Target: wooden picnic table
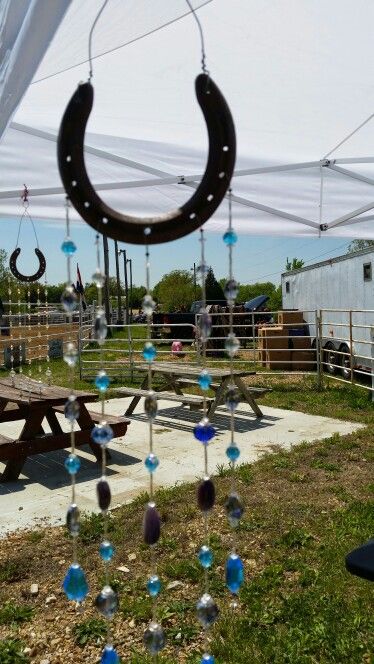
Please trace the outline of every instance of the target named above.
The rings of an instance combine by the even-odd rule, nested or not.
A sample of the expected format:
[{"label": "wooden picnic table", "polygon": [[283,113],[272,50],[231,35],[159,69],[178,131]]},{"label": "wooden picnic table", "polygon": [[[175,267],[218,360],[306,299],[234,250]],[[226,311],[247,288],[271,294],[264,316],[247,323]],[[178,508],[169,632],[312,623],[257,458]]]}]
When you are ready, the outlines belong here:
[{"label": "wooden picnic table", "polygon": [[[18,439],[12,439],[0,434],[0,461],[6,464],[1,481],[12,481],[17,479],[28,456],[64,448],[70,447],[70,432],[64,432],[55,413],[63,412],[65,403],[71,391],[66,388],[55,386],[49,386],[24,376],[17,375],[14,379],[14,386],[10,377],[0,378],[0,423],[13,421],[26,420]],[[95,424],[101,420],[101,414],[87,410],[86,403],[97,401],[97,395],[91,392],[75,391],[75,395],[80,407],[77,423],[80,429],[75,432],[75,443],[77,447],[88,444],[97,460],[102,461],[102,451],[100,446],[91,440],[91,431]],[[106,420],[114,430],[114,437],[125,435],[129,422],[128,418],[105,415]],[[43,427],[44,418],[48,423],[52,433],[46,433]]]},{"label": "wooden picnic table", "polygon": [[[202,403],[203,397],[198,395],[185,395],[182,390],[183,386],[197,385],[197,380],[202,368],[185,363],[161,362],[152,363],[151,370],[152,375],[161,375],[163,382],[155,388],[155,392],[159,392],[159,398],[178,401],[190,405]],[[262,417],[263,413],[257,403],[255,397],[270,390],[259,388],[248,387],[243,380],[244,377],[255,375],[256,371],[240,370],[234,370],[231,378],[230,368],[209,367],[209,372],[213,379],[211,387],[215,393],[215,397],[207,399],[209,417],[212,417],[217,407],[224,402],[225,394],[228,386],[233,381],[238,389],[240,395],[251,407],[257,417]],[[137,370],[143,370],[146,374],[140,388],[119,388],[119,393],[134,396],[125,414],[131,415],[141,398],[146,395],[146,391],[149,387],[149,364],[143,363],[135,366]],[[165,392],[165,388],[172,391]]]}]

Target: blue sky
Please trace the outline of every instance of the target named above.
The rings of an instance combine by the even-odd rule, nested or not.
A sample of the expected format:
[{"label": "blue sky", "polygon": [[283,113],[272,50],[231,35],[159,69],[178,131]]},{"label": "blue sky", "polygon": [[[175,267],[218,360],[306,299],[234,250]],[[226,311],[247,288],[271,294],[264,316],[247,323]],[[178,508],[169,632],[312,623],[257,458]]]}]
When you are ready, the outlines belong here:
[{"label": "blue sky", "polygon": [[[271,281],[276,284],[280,282],[280,274],[284,270],[287,257],[301,258],[307,263],[312,263],[345,253],[350,240],[344,242],[343,238],[316,238],[258,237],[241,235],[234,250],[234,272],[237,280],[242,283],[252,283],[258,281]],[[199,263],[199,233],[195,232],[190,236],[174,242],[151,247],[151,281],[154,285],[165,273],[175,269],[192,269],[194,262]],[[64,227],[51,221],[34,220],[40,247],[47,258],[47,277],[49,283],[57,283],[66,280],[66,262],[60,250],[60,246],[64,238]],[[95,268],[94,231],[84,224],[73,224],[71,234],[77,246],[76,259],[79,265],[83,281],[90,281]],[[206,236],[206,262],[212,266],[217,278],[225,277],[227,272],[227,249],[223,243],[219,233],[208,232]],[[21,254],[18,263],[19,269],[26,273],[34,272],[36,267],[36,257],[34,253],[35,241],[30,222],[24,221],[20,237]],[[120,248],[126,248],[128,257],[133,260],[133,278],[135,285],[144,284],[144,248],[137,246],[119,244]],[[0,246],[10,253],[14,250],[18,231],[18,223],[13,220],[0,219]],[[110,262],[111,274],[115,275],[114,250],[114,243],[110,240]],[[123,258],[121,258],[121,278],[123,278]],[[73,269],[75,275],[74,260]]]}]

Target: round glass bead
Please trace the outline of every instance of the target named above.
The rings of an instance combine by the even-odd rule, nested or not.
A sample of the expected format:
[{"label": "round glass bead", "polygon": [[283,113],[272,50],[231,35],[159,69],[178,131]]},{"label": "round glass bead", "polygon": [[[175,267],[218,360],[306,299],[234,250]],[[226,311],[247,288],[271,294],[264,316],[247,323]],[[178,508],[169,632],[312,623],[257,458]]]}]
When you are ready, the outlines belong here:
[{"label": "round glass bead", "polygon": [[219,610],[217,605],[209,594],[205,593],[197,602],[196,607],[197,617],[202,626],[206,628],[212,625],[218,617],[219,613]]},{"label": "round glass bead", "polygon": [[78,298],[76,293],[72,286],[68,286],[64,291],[61,297],[61,301],[63,309],[67,312],[73,312],[77,306]]},{"label": "round glass bead", "polygon": [[116,651],[112,645],[106,645],[103,651],[102,656],[100,662],[100,664],[118,664],[120,663],[120,659]]},{"label": "round glass bead", "polygon": [[102,288],[104,286],[105,280],[105,275],[98,269],[96,269],[92,276],[92,280],[94,283],[98,288]]},{"label": "round glass bead", "polygon": [[115,552],[115,549],[112,543],[110,543],[107,539],[100,543],[99,552],[101,559],[106,562],[110,561],[113,557]]},{"label": "round glass bead", "polygon": [[231,553],[227,560],[226,565],[226,584],[229,590],[233,593],[238,593],[239,590],[244,581],[244,566],[242,561],[240,557],[235,553]]},{"label": "round glass bead", "polygon": [[67,471],[70,475],[74,475],[79,471],[81,464],[80,460],[78,456],[74,454],[70,454],[66,459],[64,464]]},{"label": "round glass bead", "polygon": [[69,257],[73,256],[76,251],[77,248],[75,244],[71,239],[67,237],[64,241],[61,246],[61,249],[64,254],[64,255]]},{"label": "round glass bead", "polygon": [[213,426],[205,416],[194,428],[193,433],[194,431],[194,437],[202,443],[204,444],[208,444],[210,440],[214,437],[216,432]]},{"label": "round glass bead", "polygon": [[110,487],[108,481],[103,477],[97,484],[96,488],[97,492],[98,503],[101,510],[105,511],[109,508],[111,501],[111,492]]},{"label": "round glass bead", "polygon": [[64,412],[65,418],[72,422],[79,418],[80,408],[79,403],[74,395],[70,395],[65,403]]},{"label": "round glass bead", "polygon": [[82,569],[78,563],[73,563],[69,568],[62,585],[64,591],[68,599],[79,602],[83,601],[88,592],[88,586],[83,569]]},{"label": "round glass bead", "polygon": [[237,446],[236,444],[230,444],[226,449],[226,455],[229,460],[233,463],[239,458],[240,454],[240,450]]},{"label": "round glass bead", "polygon": [[66,517],[66,524],[69,532],[73,537],[77,537],[79,533],[80,527],[80,515],[78,506],[74,503],[69,506]]},{"label": "round glass bead", "polygon": [[201,389],[203,390],[207,390],[209,389],[212,382],[212,378],[211,376],[205,368],[200,374],[198,378],[198,383]]},{"label": "round glass bead", "polygon": [[101,345],[104,343],[107,336],[107,332],[108,328],[104,310],[102,309],[98,309],[95,320],[94,325],[94,336],[98,344]]},{"label": "round glass bead", "polygon": [[214,656],[207,653],[205,653],[202,658],[200,664],[215,664],[215,660]]},{"label": "round glass bead", "polygon": [[108,619],[112,618],[118,609],[118,596],[116,592],[108,585],[106,585],[97,596],[95,600],[95,605],[98,610],[102,615]]},{"label": "round glass bead", "polygon": [[50,368],[48,368],[45,373],[48,385],[50,385],[50,381],[52,376],[52,372]]},{"label": "round glass bead", "polygon": [[147,470],[151,473],[152,473],[156,470],[159,465],[159,460],[155,454],[151,453],[146,457],[144,464]]},{"label": "round glass bead", "polygon": [[226,393],[225,400],[226,406],[231,412],[235,411],[240,401],[240,394],[238,390],[235,386],[230,385]]},{"label": "round glass bead", "polygon": [[233,229],[229,229],[224,233],[223,238],[224,243],[228,246],[232,246],[236,244],[238,238],[236,233]]},{"label": "round glass bead", "polygon": [[200,275],[204,275],[205,277],[208,273],[209,271],[209,267],[206,263],[202,263],[197,266],[197,271]]},{"label": "round glass bead", "polygon": [[161,519],[154,502],[150,502],[147,506],[144,516],[143,525],[143,535],[145,543],[149,545],[153,545],[157,543],[160,537],[161,529]]},{"label": "round glass bead", "polygon": [[225,342],[225,349],[227,353],[230,357],[233,357],[238,351],[240,347],[240,343],[235,334],[234,333],[230,333],[226,339]]},{"label": "round glass bead", "polygon": [[206,568],[212,567],[211,566],[213,562],[213,553],[211,549],[207,545],[203,545],[200,549],[198,553],[198,558],[200,563],[202,567],[208,569]]},{"label": "round glass bead", "polygon": [[229,279],[225,285],[224,290],[224,294],[227,301],[231,304],[236,300],[238,293],[239,289],[239,285],[238,284],[234,279]]},{"label": "round glass bead", "polygon": [[209,477],[205,477],[200,483],[197,490],[197,500],[199,508],[204,512],[207,512],[212,509],[215,503],[215,487],[213,481]]},{"label": "round glass bead", "polygon": [[151,597],[155,597],[160,593],[161,589],[161,582],[158,576],[157,575],[153,575],[148,579],[147,584],[147,590],[149,594]]},{"label": "round glass bead", "polygon": [[103,391],[107,390],[108,387],[110,383],[110,380],[108,376],[104,370],[100,370],[95,379],[95,385],[98,390]]},{"label": "round glass bead", "polygon": [[63,357],[64,361],[68,364],[68,366],[74,367],[77,362],[78,358],[78,350],[74,343],[70,342],[68,342],[65,347]]},{"label": "round glass bead", "polygon": [[109,424],[105,422],[101,422],[101,423],[97,425],[92,429],[91,433],[91,437],[94,442],[102,446],[106,446],[112,439],[114,434],[112,429]]},{"label": "round glass bead", "polygon": [[151,316],[155,309],[156,305],[156,304],[151,295],[148,294],[143,298],[142,303],[142,310],[147,316]]},{"label": "round glass bead", "polygon": [[202,310],[198,316],[198,325],[200,332],[200,336],[203,341],[207,340],[210,336],[212,331],[212,319],[208,312]]},{"label": "round glass bead", "polygon": [[157,398],[154,392],[152,391],[145,397],[144,404],[144,409],[146,414],[149,419],[153,421],[156,418],[158,409]]},{"label": "round glass bead", "polygon": [[152,621],[147,628],[144,633],[143,637],[143,641],[144,645],[150,654],[155,655],[163,649],[166,641],[164,632],[160,624]]},{"label": "round glass bead", "polygon": [[225,506],[226,512],[230,525],[234,528],[238,526],[244,511],[243,505],[237,493],[231,493],[226,501]]},{"label": "round glass bead", "polygon": [[143,358],[148,362],[152,362],[155,358],[157,353],[156,349],[152,343],[150,342],[146,342],[143,349]]}]

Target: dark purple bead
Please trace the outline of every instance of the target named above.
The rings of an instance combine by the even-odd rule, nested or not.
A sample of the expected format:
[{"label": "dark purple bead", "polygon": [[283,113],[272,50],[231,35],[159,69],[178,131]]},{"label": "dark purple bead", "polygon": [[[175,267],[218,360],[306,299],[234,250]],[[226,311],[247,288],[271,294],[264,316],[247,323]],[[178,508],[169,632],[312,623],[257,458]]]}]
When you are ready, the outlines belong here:
[{"label": "dark purple bead", "polygon": [[111,492],[109,484],[105,479],[101,479],[97,484],[97,492],[98,502],[100,509],[104,511],[108,509],[110,505],[111,501]]},{"label": "dark purple bead", "polygon": [[156,508],[155,503],[149,502],[145,512],[143,523],[143,528],[144,540],[146,544],[151,545],[156,544],[160,537],[161,521],[160,516]]},{"label": "dark purple bead", "polygon": [[201,482],[198,487],[197,494],[197,501],[200,509],[205,512],[211,510],[215,503],[215,487],[213,482],[210,478],[206,477]]}]

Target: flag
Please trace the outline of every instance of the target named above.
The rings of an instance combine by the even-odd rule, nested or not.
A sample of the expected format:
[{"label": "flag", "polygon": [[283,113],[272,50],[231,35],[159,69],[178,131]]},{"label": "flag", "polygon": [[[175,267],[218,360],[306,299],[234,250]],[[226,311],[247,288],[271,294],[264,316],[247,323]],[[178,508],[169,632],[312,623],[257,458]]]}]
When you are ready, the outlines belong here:
[{"label": "flag", "polygon": [[78,264],[77,265],[77,277],[76,290],[78,294],[79,295],[83,310],[86,310],[87,306],[85,299],[84,288]]}]

